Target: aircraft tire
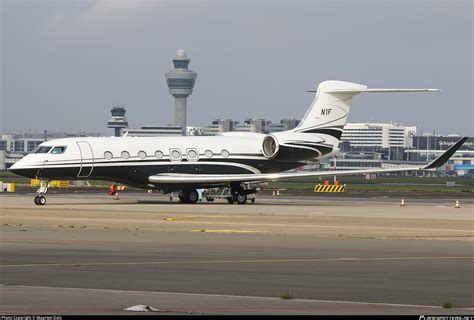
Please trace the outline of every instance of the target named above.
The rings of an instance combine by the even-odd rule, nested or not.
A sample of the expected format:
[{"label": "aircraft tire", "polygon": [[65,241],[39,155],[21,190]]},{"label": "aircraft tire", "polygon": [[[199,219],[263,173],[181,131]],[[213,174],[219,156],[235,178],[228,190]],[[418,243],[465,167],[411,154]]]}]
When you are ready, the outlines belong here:
[{"label": "aircraft tire", "polygon": [[194,204],[195,203],[199,200],[199,196],[198,192],[194,189],[183,190],[179,192],[179,198],[182,203],[190,204]]},{"label": "aircraft tire", "polygon": [[236,200],[238,204],[246,204],[247,199],[247,195],[243,194],[245,195],[240,195],[239,193],[236,197]]},{"label": "aircraft tire", "polygon": [[199,199],[199,195],[197,191],[193,189],[185,193],[186,197],[186,202],[189,203],[196,203]]},{"label": "aircraft tire", "polygon": [[34,201],[34,202],[36,205],[40,205],[39,200],[38,202],[39,196],[35,196]]},{"label": "aircraft tire", "polygon": [[43,196],[39,196],[37,202],[38,200],[38,204],[41,205],[45,205],[46,203],[46,198]]},{"label": "aircraft tire", "polygon": [[229,204],[233,204],[234,202],[233,198],[232,197],[228,197],[227,200]]}]

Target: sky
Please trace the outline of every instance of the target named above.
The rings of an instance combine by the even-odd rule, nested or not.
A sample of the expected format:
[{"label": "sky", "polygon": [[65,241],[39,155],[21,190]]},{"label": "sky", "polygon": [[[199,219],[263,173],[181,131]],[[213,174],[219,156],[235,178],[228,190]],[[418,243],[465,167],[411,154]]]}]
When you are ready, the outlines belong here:
[{"label": "sky", "polygon": [[0,132],[57,131],[114,133],[105,126],[112,106],[118,103],[126,107],[126,116],[131,126],[173,124],[174,101],[167,88],[164,74],[172,69],[172,60],[178,48],[184,48],[191,60],[190,69],[198,73],[193,94],[188,99],[188,125],[209,125],[214,118],[232,118],[242,121],[248,118],[264,118],[277,122],[282,118],[301,118],[315,96],[306,90],[314,90],[323,80],[340,80],[361,83],[370,87],[421,88],[440,88],[440,93],[418,93],[362,94],[354,98],[348,122],[391,122],[419,126],[420,131],[474,136],[473,91],[473,1],[340,0],[336,1],[238,1],[44,0],[1,0],[1,27]]}]

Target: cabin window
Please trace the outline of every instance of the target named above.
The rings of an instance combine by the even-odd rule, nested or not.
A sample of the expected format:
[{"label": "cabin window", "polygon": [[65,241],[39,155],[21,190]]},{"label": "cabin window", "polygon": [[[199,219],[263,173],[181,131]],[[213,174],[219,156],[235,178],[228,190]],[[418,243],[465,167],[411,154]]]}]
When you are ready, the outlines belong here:
[{"label": "cabin window", "polygon": [[194,161],[198,160],[198,151],[195,149],[187,149],[187,157],[188,161]]},{"label": "cabin window", "polygon": [[34,153],[48,153],[51,148],[52,147],[45,146],[41,146],[37,148],[35,152],[34,150]]},{"label": "cabin window", "polygon": [[140,151],[139,150],[138,155],[140,159],[144,159],[148,156],[147,155],[145,151]]},{"label": "cabin window", "polygon": [[66,148],[66,146],[56,146],[58,147],[54,147],[51,152],[53,154],[61,154],[65,152]]},{"label": "cabin window", "polygon": [[164,153],[158,150],[155,152],[155,157],[158,159],[162,159],[164,155],[162,154]]},{"label": "cabin window", "polygon": [[104,158],[108,160],[112,159],[113,158],[113,154],[109,151],[105,151],[107,152],[104,152]]},{"label": "cabin window", "polygon": [[121,153],[121,157],[124,159],[128,159],[130,156],[129,152],[125,151],[122,151]]},{"label": "cabin window", "polygon": [[230,154],[229,155],[229,151],[228,151],[224,149],[224,150],[221,151],[221,156],[224,158],[228,158]]},{"label": "cabin window", "polygon": [[213,152],[210,150],[206,150],[205,153],[205,157],[210,158],[213,156]]},{"label": "cabin window", "polygon": [[179,149],[170,149],[170,159],[173,161],[181,161],[182,157],[181,152]]}]

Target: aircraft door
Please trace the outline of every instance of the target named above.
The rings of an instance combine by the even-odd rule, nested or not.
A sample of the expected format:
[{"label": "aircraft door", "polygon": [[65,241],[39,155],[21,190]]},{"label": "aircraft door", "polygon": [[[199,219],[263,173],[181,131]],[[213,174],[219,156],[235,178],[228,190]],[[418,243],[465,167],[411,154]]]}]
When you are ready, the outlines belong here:
[{"label": "aircraft door", "polygon": [[77,144],[79,148],[81,159],[81,164],[77,177],[84,178],[89,177],[93,171],[94,163],[93,151],[91,146],[88,142],[84,141],[78,141]]}]

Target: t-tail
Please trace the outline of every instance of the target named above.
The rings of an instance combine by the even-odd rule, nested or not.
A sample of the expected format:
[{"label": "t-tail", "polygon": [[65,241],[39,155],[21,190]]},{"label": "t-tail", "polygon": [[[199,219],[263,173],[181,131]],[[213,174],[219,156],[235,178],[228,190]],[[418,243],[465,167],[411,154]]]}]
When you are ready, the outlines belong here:
[{"label": "t-tail", "polygon": [[326,142],[337,148],[348,116],[352,101],[353,96],[361,93],[370,92],[386,93],[387,92],[427,92],[440,91],[437,89],[373,89],[361,84],[339,81],[324,81],[319,86],[317,90],[308,92],[315,92],[315,98],[307,112],[300,123],[292,132],[299,133],[316,134],[325,138]]}]

